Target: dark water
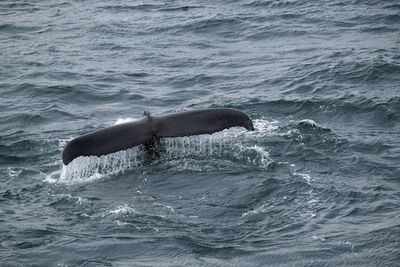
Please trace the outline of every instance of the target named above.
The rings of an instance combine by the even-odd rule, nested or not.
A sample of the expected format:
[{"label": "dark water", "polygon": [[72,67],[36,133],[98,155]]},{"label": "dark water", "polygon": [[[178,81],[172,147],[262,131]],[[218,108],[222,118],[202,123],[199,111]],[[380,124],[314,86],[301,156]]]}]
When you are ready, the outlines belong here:
[{"label": "dark water", "polygon": [[[245,266],[282,265],[297,266],[322,265],[398,266],[400,262],[400,7],[399,1],[219,1],[90,1],[0,1],[0,261],[3,266],[145,266],[164,265]],[[248,114],[255,123],[255,133],[235,128],[214,135],[164,140],[165,151],[160,159],[146,163],[138,148],[104,157],[78,159],[66,168],[61,165],[60,154],[67,141],[82,134],[126,120],[141,118],[145,109],[156,115],[185,110],[212,107],[236,108]]]}]

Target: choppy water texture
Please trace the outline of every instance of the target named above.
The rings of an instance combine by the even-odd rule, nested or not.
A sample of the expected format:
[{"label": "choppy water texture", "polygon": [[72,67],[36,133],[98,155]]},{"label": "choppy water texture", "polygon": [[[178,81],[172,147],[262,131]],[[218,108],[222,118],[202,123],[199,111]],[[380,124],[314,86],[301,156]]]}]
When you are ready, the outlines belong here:
[{"label": "choppy water texture", "polygon": [[[159,265],[250,266],[283,265],[299,266],[322,265],[398,266],[400,262],[400,8],[398,1],[265,1],[249,0],[227,1],[26,1],[0,1],[0,262],[7,266],[148,266]],[[66,168],[62,166],[60,155],[67,141],[82,134],[126,120],[141,118],[144,110],[160,115],[178,111],[214,107],[236,108],[248,114],[255,123],[255,132],[235,128],[211,135],[163,140],[164,151],[158,160],[147,161],[140,147],[102,157],[79,158]]]}]

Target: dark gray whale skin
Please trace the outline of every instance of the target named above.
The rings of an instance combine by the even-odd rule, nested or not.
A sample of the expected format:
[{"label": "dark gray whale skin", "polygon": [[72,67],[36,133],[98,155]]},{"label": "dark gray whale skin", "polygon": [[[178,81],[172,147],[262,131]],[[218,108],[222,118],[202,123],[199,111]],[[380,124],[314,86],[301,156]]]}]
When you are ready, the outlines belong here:
[{"label": "dark gray whale skin", "polygon": [[66,166],[74,159],[80,156],[99,156],[127,149],[142,144],[148,144],[149,141],[165,137],[179,137],[204,134],[211,134],[231,127],[238,126],[243,127],[250,131],[254,130],[253,123],[247,115],[240,111],[233,109],[222,108],[220,109],[208,109],[187,111],[158,117],[154,117],[145,111],[145,117],[141,120],[117,125],[89,133],[71,140],[64,149],[62,155],[62,161]]}]

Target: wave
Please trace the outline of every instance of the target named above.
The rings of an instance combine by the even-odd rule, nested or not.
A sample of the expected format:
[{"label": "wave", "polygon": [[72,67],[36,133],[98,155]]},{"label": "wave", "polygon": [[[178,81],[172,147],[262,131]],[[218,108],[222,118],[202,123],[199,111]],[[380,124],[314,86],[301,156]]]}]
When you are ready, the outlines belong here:
[{"label": "wave", "polygon": [[249,3],[243,4],[243,6],[248,7],[255,7],[259,8],[260,7],[279,8],[293,8],[302,4],[301,1],[289,0],[282,1],[276,0],[266,0],[268,1],[262,0],[256,0],[254,1],[250,1]]},{"label": "wave", "polygon": [[[18,138],[12,138],[12,140],[7,140],[0,137],[0,162],[6,165],[11,167],[26,162],[33,164],[40,161],[44,158],[48,157],[47,161],[48,160],[58,154],[59,152],[54,150],[54,148],[58,142],[56,139],[52,141],[47,139],[31,140],[32,136],[28,137],[30,139],[25,139],[26,137],[22,136]],[[21,139],[17,141],[17,139]]]},{"label": "wave", "polygon": [[121,12],[130,12],[134,11],[149,12],[158,10],[163,7],[163,4],[121,4],[117,5],[104,5],[97,8],[102,9],[109,11],[112,11],[120,13]]},{"label": "wave", "polygon": [[184,6],[180,6],[168,7],[158,9],[158,11],[165,12],[185,12],[189,11],[194,10],[205,8],[205,6],[189,5],[191,6],[185,5]]},{"label": "wave", "polygon": [[309,118],[315,121],[325,121],[328,117],[330,122],[337,121],[360,124],[366,122],[376,125],[391,127],[397,125],[400,111],[400,97],[393,97],[386,100],[378,99],[372,99],[358,95],[348,94],[338,98],[316,99],[295,99],[291,100],[287,99],[275,100],[270,101],[259,99],[255,99],[247,102],[247,108],[255,108],[260,109],[271,116],[300,118]]},{"label": "wave", "polygon": [[332,81],[340,84],[344,82],[373,82],[383,81],[387,79],[394,79],[400,72],[400,66],[395,57],[387,55],[392,54],[390,50],[380,49],[376,49],[371,51],[369,50],[362,52],[357,60],[354,60],[352,51],[333,51],[327,55],[321,58],[311,58],[303,63],[290,68],[288,75],[293,78],[292,83],[294,85],[304,81],[305,82]]},{"label": "wave", "polygon": [[157,33],[157,34],[166,32],[176,34],[186,33],[207,34],[205,35],[213,34],[217,34],[224,37],[229,37],[235,35],[240,30],[243,25],[243,21],[241,17],[222,17],[218,15],[215,15],[211,17],[205,17],[193,19],[186,21],[182,22],[178,22],[174,24],[164,24],[156,26],[149,27],[148,30],[152,33]]},{"label": "wave", "polygon": [[28,33],[33,32],[37,32],[41,30],[41,28],[39,27],[22,25],[8,24],[0,24],[0,32],[13,35],[16,34]]},{"label": "wave", "polygon": [[[126,99],[126,91],[118,89],[104,90],[98,90],[102,87],[104,87],[104,81],[108,81],[118,79],[118,80],[122,79],[114,76],[131,75],[136,75],[131,73],[127,74],[123,73],[121,74],[116,74],[104,75],[101,79],[97,78],[90,83],[76,83],[69,85],[68,83],[64,83],[56,85],[41,85],[30,83],[24,83],[16,85],[8,86],[5,93],[10,96],[14,96],[26,93],[28,89],[33,99],[52,99],[54,102],[54,99],[60,100],[59,104],[50,104],[59,109],[63,102],[78,104],[93,104],[93,101],[104,103],[104,101],[114,101],[124,99]],[[135,92],[129,93],[129,98],[139,100],[144,98],[144,95]],[[67,74],[63,72],[53,75],[60,75],[64,79]],[[78,74],[75,73],[69,73],[74,76]],[[64,113],[67,111],[58,110]],[[54,74],[45,74],[49,76]],[[98,84],[102,81],[102,85]]]}]

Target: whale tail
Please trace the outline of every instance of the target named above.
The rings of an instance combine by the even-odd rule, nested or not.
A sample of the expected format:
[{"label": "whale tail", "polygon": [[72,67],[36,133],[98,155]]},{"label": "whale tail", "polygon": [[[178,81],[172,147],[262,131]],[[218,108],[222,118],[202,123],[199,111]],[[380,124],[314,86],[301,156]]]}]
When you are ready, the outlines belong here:
[{"label": "whale tail", "polygon": [[250,131],[254,130],[253,123],[247,115],[240,111],[232,109],[207,109],[203,110],[198,110],[182,112],[174,114],[157,117],[152,117],[149,112],[144,112],[145,118],[137,121],[117,125],[89,133],[71,140],[64,149],[62,155],[62,161],[66,166],[74,159],[80,156],[99,156],[127,149],[138,145],[145,144],[145,148],[151,147],[152,140],[157,140],[163,137],[179,137],[204,134],[211,134],[229,128],[236,126],[243,127]]}]

